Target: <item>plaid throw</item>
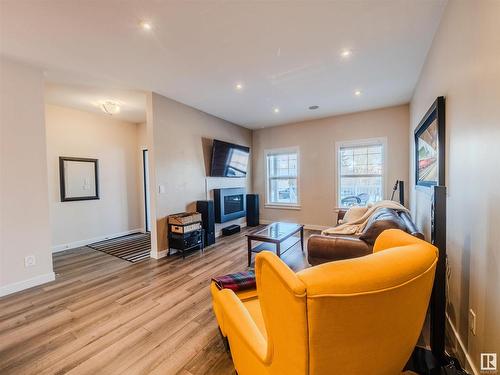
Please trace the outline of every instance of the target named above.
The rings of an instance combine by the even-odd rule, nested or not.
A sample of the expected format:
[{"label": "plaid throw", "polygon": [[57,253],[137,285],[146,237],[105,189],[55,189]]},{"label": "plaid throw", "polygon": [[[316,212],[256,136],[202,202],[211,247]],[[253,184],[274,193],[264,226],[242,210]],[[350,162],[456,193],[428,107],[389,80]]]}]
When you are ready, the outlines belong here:
[{"label": "plaid throw", "polygon": [[216,277],[212,279],[216,285],[220,289],[230,289],[236,292],[239,291],[255,288],[256,286],[256,282],[255,275],[254,271],[250,271],[246,272],[240,272]]}]

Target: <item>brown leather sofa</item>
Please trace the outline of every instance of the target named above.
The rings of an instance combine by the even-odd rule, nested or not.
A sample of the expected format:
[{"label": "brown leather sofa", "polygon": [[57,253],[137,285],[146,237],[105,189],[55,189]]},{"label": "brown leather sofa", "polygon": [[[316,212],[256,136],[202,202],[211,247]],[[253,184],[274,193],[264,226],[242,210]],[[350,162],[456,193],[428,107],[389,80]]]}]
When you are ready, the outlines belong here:
[{"label": "brown leather sofa", "polygon": [[[386,229],[401,229],[420,239],[424,239],[424,236],[419,231],[408,213],[403,211],[397,211],[386,208],[379,208],[371,217],[363,231],[360,235],[313,235],[309,238],[307,247],[308,251],[308,261],[312,266],[327,262],[364,256],[372,253],[373,245],[377,237]],[[340,219],[344,212],[339,215]]]}]

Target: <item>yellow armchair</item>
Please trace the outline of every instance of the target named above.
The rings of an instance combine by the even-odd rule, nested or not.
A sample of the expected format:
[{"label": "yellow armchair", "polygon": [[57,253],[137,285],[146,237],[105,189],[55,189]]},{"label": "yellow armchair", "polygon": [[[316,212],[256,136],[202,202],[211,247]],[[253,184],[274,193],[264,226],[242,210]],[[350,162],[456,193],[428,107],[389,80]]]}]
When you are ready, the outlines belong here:
[{"label": "yellow armchair", "polygon": [[387,230],[378,237],[372,254],[364,257],[327,263],[304,270],[296,274],[272,252],[262,252],[256,258],[257,290],[237,294],[227,289],[219,290],[212,284],[213,307],[222,333],[228,339],[235,367],[239,375],[272,374],[300,375],[309,374],[347,375],[352,374],[388,375],[399,374],[409,358],[420,334],[423,324],[432,288],[437,257],[437,248],[400,230]]}]

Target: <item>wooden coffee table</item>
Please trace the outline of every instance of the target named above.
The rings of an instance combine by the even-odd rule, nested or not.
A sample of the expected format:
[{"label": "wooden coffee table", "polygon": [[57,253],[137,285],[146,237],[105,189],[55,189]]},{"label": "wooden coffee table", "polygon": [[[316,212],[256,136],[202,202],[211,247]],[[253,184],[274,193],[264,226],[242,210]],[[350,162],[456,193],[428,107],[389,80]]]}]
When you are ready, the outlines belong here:
[{"label": "wooden coffee table", "polygon": [[[247,234],[248,248],[248,266],[252,265],[251,264],[252,253],[258,253],[265,250],[272,250],[272,248],[270,249],[269,243],[274,244],[275,250],[278,257],[280,256],[295,245],[300,241],[302,253],[304,250],[304,226],[299,224],[280,222],[275,222],[252,234]],[[261,242],[258,246],[252,247],[252,241],[256,241]],[[300,232],[300,237],[294,236],[294,235]]]}]

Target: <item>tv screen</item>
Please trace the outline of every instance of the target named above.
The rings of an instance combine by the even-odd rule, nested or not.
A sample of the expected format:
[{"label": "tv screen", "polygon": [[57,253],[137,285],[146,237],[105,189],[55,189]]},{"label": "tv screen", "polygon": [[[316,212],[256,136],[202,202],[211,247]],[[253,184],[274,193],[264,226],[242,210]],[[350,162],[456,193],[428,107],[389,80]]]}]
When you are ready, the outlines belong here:
[{"label": "tv screen", "polygon": [[430,186],[437,185],[438,177],[438,157],[439,151],[437,119],[434,119],[427,127],[417,134],[417,160],[418,164],[417,175],[417,184],[428,185]]},{"label": "tv screen", "polygon": [[211,176],[214,177],[245,177],[247,173],[247,169],[250,149],[249,147],[229,143],[218,140],[214,140],[213,144],[212,153]]}]

